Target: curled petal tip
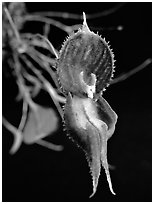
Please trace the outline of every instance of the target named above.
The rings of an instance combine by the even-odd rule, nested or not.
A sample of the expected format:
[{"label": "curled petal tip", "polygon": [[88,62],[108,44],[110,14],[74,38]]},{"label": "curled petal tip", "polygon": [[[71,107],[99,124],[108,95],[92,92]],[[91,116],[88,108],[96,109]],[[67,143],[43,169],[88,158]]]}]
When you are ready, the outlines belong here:
[{"label": "curled petal tip", "polygon": [[92,198],[96,192],[98,183],[98,178],[96,182],[94,177],[93,179],[93,191],[91,195],[90,194],[89,198]]},{"label": "curled petal tip", "polygon": [[111,180],[109,170],[105,170],[106,175],[109,187],[110,190],[113,195],[117,195],[116,194],[113,189]]}]

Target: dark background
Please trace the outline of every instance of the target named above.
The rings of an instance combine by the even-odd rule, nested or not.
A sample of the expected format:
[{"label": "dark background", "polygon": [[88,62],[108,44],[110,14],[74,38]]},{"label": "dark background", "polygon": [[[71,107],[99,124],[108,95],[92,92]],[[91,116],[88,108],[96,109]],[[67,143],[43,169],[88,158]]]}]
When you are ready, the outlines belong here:
[{"label": "dark background", "polygon": [[[14,156],[9,155],[9,150],[11,146],[13,139],[12,135],[3,128],[3,189],[3,201],[114,201],[152,201],[152,140],[151,133],[152,128],[151,124],[152,118],[152,93],[152,71],[151,64],[148,67],[125,81],[111,86],[107,90],[103,95],[118,116],[118,120],[114,134],[108,142],[108,160],[109,164],[114,165],[116,169],[110,171],[114,191],[116,192],[116,196],[112,195],[109,189],[104,170],[102,169],[98,187],[96,194],[90,200],[89,197],[92,192],[92,182],[87,162],[83,152],[79,149],[66,137],[66,133],[62,129],[61,123],[59,132],[47,138],[55,143],[64,145],[64,151],[60,152],[55,152],[35,144],[31,146],[22,145],[18,152]],[[152,3],[126,3],[117,11],[110,15],[86,21],[90,27],[107,28],[103,31],[98,32],[109,41],[114,52],[116,61],[116,70],[115,77],[136,67],[152,55]],[[109,9],[118,3],[62,3],[26,3],[29,12],[38,11],[64,11],[81,14],[84,10],[85,13],[94,13]],[[14,124],[18,124],[20,108],[14,99],[17,93],[17,88],[12,80],[3,77],[3,114]],[[59,49],[63,41],[67,35],[63,32],[53,28],[52,37],[51,41],[55,47]],[[40,96],[39,101],[40,104],[50,105],[47,95]],[[59,20],[69,25],[77,24],[83,22],[80,20]],[[123,31],[110,30],[106,29],[117,25],[121,25],[124,27]],[[31,28],[34,33],[36,29],[40,29],[35,22]]]}]

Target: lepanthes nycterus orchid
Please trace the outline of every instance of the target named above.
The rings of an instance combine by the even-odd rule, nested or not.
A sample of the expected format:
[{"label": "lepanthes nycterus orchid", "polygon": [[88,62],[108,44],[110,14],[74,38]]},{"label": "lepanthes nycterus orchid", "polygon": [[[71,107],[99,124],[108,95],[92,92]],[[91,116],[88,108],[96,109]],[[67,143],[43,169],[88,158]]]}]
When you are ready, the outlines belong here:
[{"label": "lepanthes nycterus orchid", "polygon": [[90,31],[86,22],[86,18],[84,13],[84,20],[82,28],[78,30],[78,32],[71,34],[64,43],[60,52],[57,63],[57,71],[61,88],[65,94],[67,100],[64,107],[64,123],[71,139],[82,148],[86,155],[89,164],[93,182],[93,192],[91,196],[95,194],[97,187],[101,169],[101,165],[104,167],[110,189],[113,194],[115,194],[112,187],[107,159],[107,140],[111,137],[114,132],[117,120],[117,116],[116,114],[102,96],[103,92],[110,82],[113,75],[114,65],[113,53],[106,41],[97,34]]},{"label": "lepanthes nycterus orchid", "polygon": [[[19,90],[16,102],[23,100],[22,117],[18,129],[3,117],[3,124],[14,136],[13,144],[10,150],[10,154],[15,154],[23,142],[29,145],[35,143],[56,151],[61,151],[63,146],[50,143],[45,140],[48,135],[52,141],[53,132],[56,132],[56,138],[58,135],[56,131],[59,129],[60,122],[56,113],[56,108],[63,120],[64,125],[68,132],[69,137],[84,150],[90,167],[94,185],[93,196],[96,190],[100,172],[101,166],[104,166],[111,191],[113,192],[110,179],[107,160],[107,139],[112,136],[116,124],[117,116],[105,100],[103,92],[107,86],[124,80],[145,67],[151,63],[151,59],[147,59],[140,65],[129,72],[111,80],[114,69],[114,63],[113,54],[107,42],[98,35],[92,32],[91,30],[99,30],[89,25],[91,29],[88,28],[85,16],[83,25],[77,25],[69,26],[52,19],[52,17],[76,19],[81,19],[81,15],[68,13],[47,12],[39,13],[27,13],[24,2],[3,4],[3,41],[4,45],[3,50],[3,55],[4,61],[7,61],[8,66]],[[61,40],[56,34],[57,39],[51,38],[53,30],[50,26],[56,27],[69,35],[69,37],[64,43],[60,52],[58,46],[50,43],[55,43],[56,39]],[[33,100],[42,91],[48,93],[52,100],[55,106],[50,101],[38,96],[50,105],[46,107]],[[43,36],[40,30],[35,30],[35,34],[31,34],[31,27],[28,26],[28,32],[26,32],[24,25],[28,22],[32,23],[32,28],[35,28],[35,22],[39,22],[39,28],[43,26]],[[87,13],[87,19],[94,18],[99,15],[91,15]],[[119,26],[113,30],[121,30],[123,26]],[[119,7],[119,4],[111,11],[113,12]],[[58,91],[58,79],[61,87]],[[65,104],[63,110],[61,104]]]}]

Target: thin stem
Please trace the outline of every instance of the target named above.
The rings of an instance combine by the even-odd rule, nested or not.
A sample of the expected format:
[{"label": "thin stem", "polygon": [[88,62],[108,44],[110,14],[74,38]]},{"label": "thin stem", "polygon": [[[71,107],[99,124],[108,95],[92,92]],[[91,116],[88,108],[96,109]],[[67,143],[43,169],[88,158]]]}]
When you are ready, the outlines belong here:
[{"label": "thin stem", "polygon": [[100,28],[102,27],[95,27],[89,26],[91,30],[95,31],[93,30],[102,31],[121,31],[125,28],[121,25],[116,26],[104,27]]},{"label": "thin stem", "polygon": [[46,38],[48,37],[50,30],[50,25],[46,23],[44,26],[43,32],[44,31],[43,33]]},{"label": "thin stem", "polygon": [[25,125],[27,117],[28,105],[26,101],[24,99],[23,101],[23,106],[22,113],[22,117],[19,125],[18,130],[22,131]]},{"label": "thin stem", "polygon": [[42,39],[49,45],[50,49],[49,50],[55,54],[53,55],[57,56],[55,57],[58,58],[58,55],[56,51],[55,50],[55,49],[49,40],[45,37],[40,34],[36,34],[35,36],[34,34],[34,39],[36,37],[40,37]]},{"label": "thin stem", "polygon": [[46,23],[54,26],[68,33],[68,34],[72,32],[72,31],[71,27],[63,24],[58,21],[52,19],[46,18],[48,17],[44,17],[37,15],[26,15],[23,20],[26,21],[36,21]]},{"label": "thin stem", "polygon": [[[73,19],[77,20],[82,19],[82,15],[72,13],[64,12],[35,12],[31,14],[36,15],[38,15],[52,17],[56,17],[66,19]],[[104,11],[92,14],[86,14],[86,18],[89,19],[93,19],[104,16],[107,16],[115,12],[123,6],[124,6],[125,3],[123,2],[124,3],[120,3],[113,7]]]},{"label": "thin stem", "polygon": [[135,74],[145,68],[150,64],[151,64],[152,61],[151,58],[146,59],[142,64],[141,64],[132,70],[126,73],[125,73],[114,79],[113,80],[112,82],[111,80],[111,85],[114,84],[115,84],[119,82],[123,81]]},{"label": "thin stem", "polygon": [[[51,61],[51,59],[50,58],[46,59],[48,58],[36,50],[32,48],[30,49],[29,49],[27,53],[35,62],[39,64],[39,66],[42,66],[42,68],[46,68],[45,69],[50,75],[56,86],[58,86],[58,81],[56,77],[56,75],[52,70],[50,65],[54,66],[53,65],[53,63],[49,61]],[[36,69],[35,68],[30,61],[27,61],[27,63],[32,64],[29,66],[34,68],[34,70],[32,70],[35,74]],[[22,57],[24,57],[23,55]],[[50,64],[47,64],[48,63]],[[38,71],[37,72],[38,74]]]},{"label": "thin stem", "polygon": [[[58,52],[49,41],[47,38],[39,34],[36,34],[26,33],[21,35],[24,40],[30,42],[30,46],[35,46],[40,47],[46,49],[50,52],[56,56],[58,56]],[[48,58],[48,60],[52,65],[55,64],[55,59],[50,58],[45,56],[45,55],[43,56],[47,58],[46,59]],[[39,36],[41,39],[36,38]],[[27,52],[29,52],[28,50]]]},{"label": "thin stem", "polygon": [[35,68],[30,61],[26,60],[25,61],[25,62],[30,69],[31,67],[31,69],[38,77],[42,82],[43,83],[45,88],[46,88],[54,103],[62,119],[63,119],[63,112],[60,105],[59,104],[57,100],[57,98],[55,98],[55,95],[52,95],[54,91],[53,92],[51,92],[52,88],[54,90],[54,89],[51,85],[50,83],[50,89],[49,87],[49,83],[47,81],[39,71],[35,69]]},{"label": "thin stem", "polygon": [[11,132],[14,136],[14,139],[13,144],[10,150],[10,154],[14,154],[19,148],[23,140],[23,136],[21,131],[19,130],[14,126],[10,123],[2,116],[2,122],[5,128]]},{"label": "thin stem", "polygon": [[21,40],[21,39],[18,31],[13,21],[7,8],[5,6],[4,10],[6,14],[10,24],[13,30],[16,37],[20,44]]},{"label": "thin stem", "polygon": [[20,73],[20,69],[21,71],[19,60],[17,55],[15,54],[12,56],[14,57],[15,65],[15,71],[17,78],[17,84],[21,93],[21,94],[23,97],[27,102],[31,108],[35,110],[37,108],[35,104],[32,100],[30,96],[29,91],[25,84],[24,85],[24,80]]},{"label": "thin stem", "polygon": [[37,144],[49,149],[56,151],[62,151],[63,150],[63,146],[59,145],[56,145],[52,143],[50,143],[44,140],[40,139],[40,140],[34,142]]},{"label": "thin stem", "polygon": [[26,72],[25,73],[24,71],[23,76],[32,83],[34,84],[34,89],[33,87],[31,92],[33,93],[31,93],[32,97],[33,97],[37,96],[41,88],[42,84],[41,83],[36,77],[32,76]]},{"label": "thin stem", "polygon": [[50,94],[50,95],[54,96],[54,98],[58,101],[62,103],[66,103],[66,99],[63,97],[57,94],[57,91],[56,93],[55,89],[52,88],[49,82],[46,81],[45,84],[45,86]]},{"label": "thin stem", "polygon": [[2,123],[6,129],[8,129],[12,134],[16,134],[17,130],[17,128],[7,121],[3,115],[2,117]]}]

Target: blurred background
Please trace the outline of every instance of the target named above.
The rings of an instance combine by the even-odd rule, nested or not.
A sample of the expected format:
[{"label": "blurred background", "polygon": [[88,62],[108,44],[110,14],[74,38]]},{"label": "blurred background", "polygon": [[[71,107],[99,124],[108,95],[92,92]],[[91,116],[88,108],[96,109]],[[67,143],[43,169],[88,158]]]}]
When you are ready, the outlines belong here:
[{"label": "blurred background", "polygon": [[[56,132],[45,139],[56,144],[60,144],[64,146],[64,150],[60,152],[56,152],[37,145],[37,144],[27,146],[24,143],[15,155],[10,155],[9,150],[13,141],[13,136],[3,127],[3,149],[2,164],[3,182],[2,186],[3,196],[3,201],[28,201],[46,201],[50,202],[55,201],[111,201],[113,202],[122,201],[126,202],[131,201],[152,201],[152,96],[152,67],[151,64],[135,75],[125,81],[114,84],[107,88],[103,96],[118,115],[118,120],[114,134],[108,142],[108,162],[116,168],[110,170],[112,183],[116,196],[112,195],[109,189],[104,170],[102,169],[96,194],[90,200],[89,197],[92,192],[92,182],[87,162],[84,153],[70,141],[63,130],[63,126],[60,118],[59,130]],[[119,9],[112,13],[98,18],[87,20],[89,28],[95,32],[97,32],[108,41],[113,49],[116,61],[116,68],[115,77],[127,72],[138,66],[145,60],[152,57],[152,3],[123,3]],[[27,11],[31,13],[38,11],[57,11],[74,13],[82,15],[83,10],[87,14],[91,14],[104,11],[109,11],[120,3],[82,3],[78,2],[70,3],[26,3]],[[13,125],[18,125],[21,114],[21,109],[20,104],[15,101],[18,90],[13,77],[9,73],[9,67],[4,63],[3,66],[7,74],[3,74],[2,91],[2,105],[4,115]],[[55,27],[51,27],[51,31],[49,38],[55,48],[59,50],[67,34]],[[56,110],[50,97],[44,92],[40,92],[35,101],[39,104],[48,107],[52,107]],[[25,25],[23,30],[34,33],[43,33],[41,25],[35,22],[32,22]],[[82,20],[56,18],[61,22],[68,25],[82,24]],[[112,29],[120,25],[124,28],[122,31]]]}]

